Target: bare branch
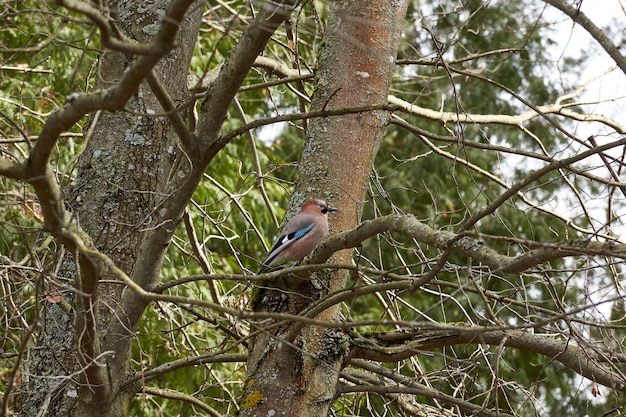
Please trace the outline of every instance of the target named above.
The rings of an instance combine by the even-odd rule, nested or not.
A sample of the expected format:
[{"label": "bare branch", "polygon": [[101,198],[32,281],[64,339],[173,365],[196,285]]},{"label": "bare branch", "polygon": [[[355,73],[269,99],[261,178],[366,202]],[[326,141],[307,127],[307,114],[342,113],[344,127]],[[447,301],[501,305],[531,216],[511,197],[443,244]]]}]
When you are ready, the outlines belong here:
[{"label": "bare branch", "polygon": [[171,98],[152,69],[147,75],[146,80],[155,96],[161,105],[177,134],[184,149],[188,152],[192,152],[195,147],[195,140],[188,128]]},{"label": "bare branch", "polygon": [[[349,362],[353,366],[375,373],[398,383],[406,390],[412,394],[434,399],[450,406],[458,407],[464,413],[471,415],[490,417],[513,417],[512,415],[500,412],[494,412],[483,407],[443,393],[442,392],[395,373],[385,368],[360,359],[354,359]],[[396,390],[392,391],[381,387],[384,392],[408,392]],[[345,387],[344,392],[352,390],[348,387]],[[376,387],[372,387],[372,392],[376,392]]]},{"label": "bare branch", "polygon": [[[35,45],[31,47],[25,48],[1,48],[0,52],[8,54],[21,53],[26,53],[37,52],[42,50],[53,42],[58,36],[64,27],[63,25],[59,25],[56,30],[42,41]],[[7,68],[11,69],[13,68],[1,66],[2,69]]]},{"label": "bare branch", "polygon": [[556,160],[540,169],[538,169],[521,181],[513,185],[492,203],[464,222],[459,231],[464,231],[468,230],[476,224],[479,220],[492,213],[506,201],[518,192],[547,174],[551,172],[562,168],[566,168],[574,163],[585,159],[592,155],[599,154],[609,149],[625,145],[626,143],[626,136],[622,139],[604,144],[600,146],[594,147],[571,157],[560,160]]},{"label": "bare branch", "polygon": [[158,39],[148,44],[142,44],[136,43],[124,36],[120,31],[115,28],[114,23],[109,21],[100,11],[88,4],[82,1],[70,0],[58,0],[57,4],[75,12],[80,13],[88,17],[97,26],[100,31],[102,45],[107,48],[116,51],[131,55],[155,55],[160,56],[169,51],[164,49],[172,45],[170,44],[161,44]]},{"label": "bare branch", "polygon": [[222,417],[222,414],[203,402],[191,395],[182,393],[181,392],[169,389],[162,389],[145,385],[142,390],[143,394],[156,396],[169,399],[186,402],[206,412],[210,417]]},{"label": "bare branch", "polygon": [[427,119],[444,123],[491,124],[498,124],[516,126],[520,127],[526,122],[540,116],[552,114],[564,116],[574,120],[590,122],[595,121],[612,128],[617,132],[622,133],[626,133],[626,127],[621,125],[616,121],[600,115],[588,114],[583,114],[570,110],[571,107],[576,107],[587,104],[575,102],[569,103],[555,103],[547,105],[537,106],[527,111],[517,115],[491,114],[470,114],[451,112],[438,111],[420,107],[390,95],[389,98],[389,104],[395,106],[405,113]]},{"label": "bare branch", "polygon": [[567,4],[562,0],[544,0],[545,3],[549,4],[563,12],[587,31],[614,60],[625,75],[626,73],[626,57],[622,55],[619,49],[608,37],[605,32],[595,25],[579,8],[575,8]]},{"label": "bare branch", "polygon": [[284,20],[289,18],[292,11],[298,4],[299,0],[290,0],[283,3],[264,2],[262,9],[246,29],[244,34],[220,69],[216,82],[212,83],[205,96],[197,126],[197,135],[201,142],[205,160],[209,161],[228,143],[228,139],[219,137],[219,130],[228,110],[226,103],[230,104],[257,57],[262,52],[271,36],[276,29]]},{"label": "bare branch", "polygon": [[[607,358],[611,358],[611,353],[607,352],[603,355],[594,354],[577,346],[570,340],[549,335],[535,334],[520,330],[490,330],[476,327],[458,326],[456,329],[437,331],[421,331],[415,328],[405,331],[383,334],[379,336],[357,337],[354,341],[356,346],[352,350],[352,357],[378,361],[389,361],[394,362],[405,359],[417,354],[421,351],[447,346],[469,343],[486,344],[494,346],[504,346],[540,354],[560,362],[567,367],[590,380],[614,389],[626,392],[626,375],[622,372],[605,364]],[[392,346],[397,343],[404,343],[399,345]]]},{"label": "bare branch", "polygon": [[466,236],[447,231],[433,229],[418,220],[414,216],[394,214],[363,222],[356,229],[332,236],[320,245],[319,249],[311,256],[310,262],[319,263],[329,258],[332,253],[347,248],[357,247],[365,240],[377,234],[393,231],[407,235],[418,241],[443,250],[451,249],[464,254],[489,267],[494,271],[513,273],[521,272],[546,261],[562,258],[567,256],[588,255],[608,255],[626,258],[626,245],[613,242],[570,242],[562,244],[548,244],[536,243],[538,249],[513,257],[501,254],[486,246],[482,241]]},{"label": "bare branch", "polygon": [[[137,382],[143,383],[154,379],[164,374],[165,373],[189,367],[194,367],[198,365],[217,363],[245,363],[247,359],[247,355],[243,354],[228,354],[217,352],[212,352],[212,353],[199,356],[186,357],[162,364],[141,374],[131,378],[125,382],[125,389]],[[137,385],[137,391],[143,388]],[[232,347],[227,348],[231,349]]]}]

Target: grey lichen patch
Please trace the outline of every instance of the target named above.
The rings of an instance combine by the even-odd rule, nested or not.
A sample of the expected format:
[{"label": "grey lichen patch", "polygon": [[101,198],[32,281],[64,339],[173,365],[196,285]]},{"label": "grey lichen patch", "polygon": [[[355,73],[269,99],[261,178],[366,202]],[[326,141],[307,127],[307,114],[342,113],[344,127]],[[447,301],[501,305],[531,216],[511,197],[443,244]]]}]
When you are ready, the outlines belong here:
[{"label": "grey lichen patch", "polygon": [[168,54],[166,55],[165,60],[170,63],[174,63],[178,62],[180,58],[177,50],[173,50]]},{"label": "grey lichen patch", "polygon": [[475,251],[480,250],[483,246],[483,242],[479,240],[477,240],[467,237],[463,237],[457,241],[455,245],[456,247],[466,251]]},{"label": "grey lichen patch", "polygon": [[377,112],[373,112],[376,118],[378,118],[380,122],[384,124],[388,122],[390,114],[391,113],[387,112],[375,111]]},{"label": "grey lichen patch", "polygon": [[350,341],[347,335],[342,331],[334,329],[330,329],[325,331],[324,344],[318,355],[318,359],[323,360],[328,363],[332,363],[339,357],[343,357],[350,347]]},{"label": "grey lichen patch", "polygon": [[146,140],[145,136],[137,132],[130,130],[132,129],[127,129],[125,132],[124,140],[129,143],[133,145],[144,145],[146,144]]},{"label": "grey lichen patch", "polygon": [[124,27],[128,27],[132,20],[133,24],[137,28],[143,24],[146,25],[140,30],[149,37],[153,36],[157,33],[166,12],[169,1],[165,0],[150,0],[143,2],[139,2],[128,0],[122,0],[119,4],[119,21]]},{"label": "grey lichen patch", "polygon": [[156,22],[154,23],[144,26],[141,31],[150,36],[152,36],[156,35],[161,24],[160,22]]}]

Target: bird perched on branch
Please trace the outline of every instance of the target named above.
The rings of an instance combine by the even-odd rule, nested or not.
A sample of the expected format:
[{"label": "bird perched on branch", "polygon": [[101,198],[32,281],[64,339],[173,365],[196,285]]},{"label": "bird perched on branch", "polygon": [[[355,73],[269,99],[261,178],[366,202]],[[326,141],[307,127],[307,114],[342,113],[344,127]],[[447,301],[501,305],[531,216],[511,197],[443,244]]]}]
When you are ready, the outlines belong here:
[{"label": "bird perched on branch", "polygon": [[285,225],[280,235],[265,260],[261,265],[257,273],[262,273],[267,270],[270,266],[282,261],[291,260],[300,261],[314,250],[317,245],[326,237],[329,231],[327,214],[336,211],[339,209],[329,207],[324,200],[313,199],[305,202],[298,213]]}]

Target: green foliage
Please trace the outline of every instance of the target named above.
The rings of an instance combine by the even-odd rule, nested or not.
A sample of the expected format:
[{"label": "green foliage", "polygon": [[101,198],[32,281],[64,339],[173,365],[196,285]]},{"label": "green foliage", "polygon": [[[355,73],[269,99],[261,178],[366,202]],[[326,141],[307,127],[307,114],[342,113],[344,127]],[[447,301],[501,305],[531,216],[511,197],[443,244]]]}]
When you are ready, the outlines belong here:
[{"label": "green foliage", "polygon": [[[0,30],[0,49],[2,49],[2,62],[0,82],[1,98],[0,107],[6,115],[2,119],[3,125],[8,127],[8,120],[15,122],[24,133],[31,135],[36,134],[41,126],[41,121],[49,112],[65,102],[65,98],[74,92],[88,90],[91,85],[91,74],[97,54],[95,49],[98,45],[92,25],[66,24],[76,18],[60,9],[48,7],[46,2],[33,0],[21,2],[4,2],[0,7],[0,14],[6,17],[5,24]],[[15,126],[11,126],[10,130],[4,130],[5,134],[14,132]]]},{"label": "green foliage", "polygon": [[[413,1],[409,15],[423,17],[426,30],[413,20],[408,22],[398,58],[415,62],[401,66],[394,79],[391,94],[425,108],[467,115],[515,114],[528,109],[522,100],[538,105],[553,103],[562,92],[551,76],[554,67],[546,55],[552,43],[549,29],[537,19],[537,10],[525,3],[471,0],[463,3],[443,1],[425,6]],[[404,119],[429,134],[418,135],[391,123],[387,128],[375,163],[364,220],[399,211],[414,215],[436,229],[455,231],[463,222],[498,199],[507,187],[531,175],[541,164],[517,163],[523,157],[483,147],[490,145],[550,155],[567,150],[567,137],[547,118],[536,118],[519,127],[496,124],[456,124],[403,115]],[[256,270],[272,241],[285,214],[304,141],[306,123],[299,121],[252,130],[236,138],[213,160],[187,211],[198,240],[193,243],[184,225],[179,225],[160,274],[164,284],[206,273],[195,250],[199,249],[206,258],[212,274],[235,274]],[[599,287],[611,285],[612,271],[591,271],[581,277],[575,273],[588,266],[583,263],[555,261],[527,274],[481,274],[485,269],[474,260],[454,253],[433,280],[419,290],[373,294],[349,300],[344,307],[350,320],[399,320],[440,323],[523,325],[555,319],[549,312],[565,313],[571,307],[589,303],[589,292],[580,282],[592,282]],[[0,83],[0,152],[14,161],[29,151],[24,136],[36,136],[50,112],[63,104],[71,93],[91,90],[99,43],[96,30],[81,17],[35,0],[0,4],[0,15],[8,17],[0,32],[2,59]],[[426,380],[439,391],[520,416],[586,414],[595,416],[620,404],[624,396],[610,392],[604,401],[591,399],[577,374],[550,358],[520,350],[472,344],[450,347],[389,366],[408,378]],[[139,373],[173,361],[215,352],[248,353],[243,339],[250,330],[244,324],[209,309],[154,302],[146,312],[137,333],[132,371]],[[576,179],[570,172],[554,171],[522,190],[525,198],[514,196],[469,230],[469,234],[503,254],[515,255],[528,250],[532,242],[563,242],[581,237],[592,219],[582,215],[570,223],[545,209],[567,185],[563,179]],[[30,256],[52,265],[57,261],[46,258],[41,219],[32,191],[4,178],[0,179],[0,253],[18,261]],[[223,413],[235,414],[246,373],[240,363],[208,363],[161,374],[145,383],[148,387],[172,388],[195,397]],[[188,73],[196,75],[208,73],[225,60],[250,20],[249,3],[239,1],[207,10]],[[259,86],[277,77],[257,68],[248,77],[223,127],[224,135],[251,122],[306,110],[306,105],[287,86]],[[359,248],[358,265],[418,275],[431,271],[442,252],[397,234],[370,239]],[[277,33],[264,54],[307,72],[315,68],[329,3],[305,2],[299,17],[297,55],[289,47],[283,28]],[[166,289],[167,294],[217,302],[226,307],[249,308],[245,282],[205,278]],[[61,184],[70,184],[83,141],[79,124],[61,141],[53,162]],[[389,398],[361,393],[340,396],[334,407],[338,415],[384,415]],[[184,402],[145,395],[133,402],[129,415],[193,415],[199,411]],[[2,297],[24,303],[28,320],[34,320],[35,277],[14,276]],[[2,351],[17,352],[23,333],[12,333],[22,318],[6,315]],[[569,334],[571,324],[556,320],[533,330]],[[616,302],[611,312],[614,321],[624,322],[624,304]],[[365,281],[355,273],[351,285],[375,284],[378,277]],[[580,187],[592,195],[602,187],[589,181]],[[293,86],[309,97],[312,92],[312,82]],[[507,299],[503,302],[485,301],[487,291]],[[2,358],[0,372],[6,375],[14,363]],[[600,340],[609,332],[600,328],[590,331]],[[372,325],[358,331],[383,331],[387,328]],[[572,58],[567,65],[573,69],[578,61]],[[214,301],[212,289],[221,297]]]},{"label": "green foliage", "polygon": [[[29,1],[11,1],[0,3],[0,13],[5,19],[0,31],[0,148],[11,160],[17,160],[28,151],[51,111],[61,106],[72,93],[89,90],[93,82],[92,71],[96,60],[98,43],[91,25],[75,24],[76,17],[58,8],[51,8],[46,2],[33,0]],[[32,232],[41,226],[42,219],[35,197],[28,187],[21,187],[3,177],[0,181],[0,195],[5,197],[4,204],[0,208],[0,216],[4,221],[0,223],[0,253],[16,255],[15,259],[23,258],[25,249],[32,246]],[[82,142],[81,126],[77,125],[62,139],[63,147],[51,162],[59,167],[59,179],[64,182],[68,164],[75,159]]]}]

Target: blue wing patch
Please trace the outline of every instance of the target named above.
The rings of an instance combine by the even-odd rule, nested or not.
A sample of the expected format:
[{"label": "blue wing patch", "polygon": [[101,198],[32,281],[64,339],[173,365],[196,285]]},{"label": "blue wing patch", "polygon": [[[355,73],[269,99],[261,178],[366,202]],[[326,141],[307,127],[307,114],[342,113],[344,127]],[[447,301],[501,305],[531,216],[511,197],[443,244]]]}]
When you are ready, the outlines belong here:
[{"label": "blue wing patch", "polygon": [[314,226],[314,223],[312,223],[305,228],[299,230],[288,235],[288,240],[297,240],[301,238],[305,235],[310,231],[311,231]]}]

